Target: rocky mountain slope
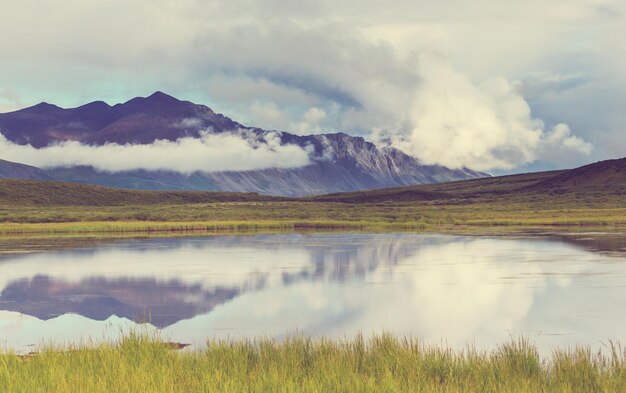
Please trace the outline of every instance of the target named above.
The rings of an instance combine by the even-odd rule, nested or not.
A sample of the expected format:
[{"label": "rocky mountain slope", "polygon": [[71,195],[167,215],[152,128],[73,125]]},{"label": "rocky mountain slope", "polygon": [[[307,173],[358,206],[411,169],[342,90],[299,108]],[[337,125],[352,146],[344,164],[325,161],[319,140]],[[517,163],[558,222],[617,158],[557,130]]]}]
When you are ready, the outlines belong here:
[{"label": "rocky mountain slope", "polygon": [[[361,138],[341,133],[303,136],[280,132],[281,143],[295,144],[310,150],[311,163],[303,167],[284,169],[276,168],[246,171],[213,171],[209,168],[188,175],[173,171],[155,171],[137,170],[113,173],[99,171],[90,167],[34,168],[0,161],[0,177],[59,180],[135,189],[174,190],[203,190],[249,192],[277,195],[298,196],[433,183],[482,177],[486,174],[466,169],[455,170],[435,165],[423,165],[413,157],[391,147],[381,148]],[[244,126],[204,106],[180,100],[160,92],[145,98],[139,97],[122,104],[112,106],[100,101],[69,109],[45,103],[11,113],[0,114],[0,133],[12,142],[40,148],[64,141],[78,141],[84,144],[101,145],[106,143],[127,144],[148,144],[158,140],[173,141],[183,137],[200,137],[202,132],[223,133],[241,129],[261,136],[269,131]]]}]

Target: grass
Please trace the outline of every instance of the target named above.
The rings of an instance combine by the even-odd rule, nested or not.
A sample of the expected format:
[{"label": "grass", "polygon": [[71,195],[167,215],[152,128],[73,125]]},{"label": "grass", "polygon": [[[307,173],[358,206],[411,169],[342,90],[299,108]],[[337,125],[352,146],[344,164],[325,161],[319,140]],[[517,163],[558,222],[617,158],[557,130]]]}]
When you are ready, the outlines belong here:
[{"label": "grass", "polygon": [[172,222],[162,221],[98,221],[43,223],[8,223],[0,224],[0,235],[56,234],[131,234],[135,233],[150,234],[164,234],[184,232],[253,232],[273,230],[279,231],[294,230],[355,229],[364,228],[367,223],[357,222],[330,221],[276,221],[267,220],[245,221],[176,221]]},{"label": "grass", "polygon": [[597,227],[614,228],[626,226],[626,206],[622,200],[603,202],[599,201],[594,205],[585,205],[585,200],[572,201],[553,199],[552,202],[494,201],[457,202],[425,201],[364,204],[351,204],[335,202],[220,202],[201,204],[104,206],[0,206],[0,234],[59,233],[161,232],[186,231],[224,231],[278,229],[342,229],[387,230],[437,229],[448,227],[484,227],[493,226],[520,227],[564,226],[573,227]]},{"label": "grass", "polygon": [[350,340],[313,339],[300,337],[277,341],[268,339],[231,341],[209,341],[206,350],[176,351],[157,337],[140,334],[131,334],[116,342],[91,346],[58,348],[51,346],[32,356],[20,356],[10,353],[0,353],[0,392],[198,392],[202,391],[239,392],[407,392],[611,392],[626,391],[626,365],[623,353],[617,345],[611,345],[609,354],[595,353],[586,348],[554,351],[548,358],[541,358],[536,349],[527,339],[512,340],[493,351],[483,351],[471,348],[459,352],[442,346],[427,346],[415,339],[399,338],[385,333],[367,340],[360,336]]},{"label": "grass", "polygon": [[[279,198],[252,194],[168,191],[132,191],[69,183],[0,179],[0,235],[46,233],[131,233],[197,231],[228,231],[282,229],[340,229],[385,230],[441,229],[451,227],[600,227],[611,228],[626,227],[626,179],[621,179],[626,170],[588,173],[581,170],[524,174],[446,183],[328,195],[305,198]],[[596,179],[611,175],[612,182],[597,184]],[[567,176],[581,172],[586,176],[571,179]],[[618,160],[618,164],[626,166],[626,160]]]}]

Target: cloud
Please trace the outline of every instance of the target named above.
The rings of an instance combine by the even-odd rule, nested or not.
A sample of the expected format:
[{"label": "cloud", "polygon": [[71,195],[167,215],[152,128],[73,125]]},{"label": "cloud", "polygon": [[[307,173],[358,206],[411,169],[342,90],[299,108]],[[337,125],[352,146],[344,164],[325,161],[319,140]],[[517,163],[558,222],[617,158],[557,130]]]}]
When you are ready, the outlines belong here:
[{"label": "cloud", "polygon": [[[228,5],[194,0],[144,2],[133,0],[122,5],[131,11],[120,15],[121,0],[88,3],[71,0],[60,5],[42,1],[30,5],[13,2],[0,17],[0,42],[6,48],[0,68],[1,74],[12,76],[0,87],[20,91],[25,104],[46,100],[66,106],[77,105],[91,99],[118,101],[157,90],[171,91],[174,95],[209,104],[217,110],[250,125],[299,132],[338,131],[370,137],[391,136],[424,161],[472,166],[483,169],[513,168],[542,158],[551,128],[560,123],[567,124],[575,135],[594,145],[593,154],[606,155],[615,150],[612,140],[624,145],[622,104],[626,98],[626,52],[619,39],[626,31],[624,2],[609,0],[554,1],[549,4],[535,0],[519,3],[488,0],[479,3],[456,0],[436,4],[422,0],[408,2],[348,1],[344,2],[308,1],[297,6],[282,0],[232,0]],[[444,108],[449,102],[456,132],[447,131],[450,121],[436,123],[433,115],[424,119],[425,107]],[[421,146],[424,127],[429,121],[437,131],[428,151]],[[317,125],[303,118],[314,107],[327,114]],[[456,147],[485,137],[486,147],[471,144],[473,151],[463,155]],[[584,149],[569,148],[572,159],[581,162],[590,159]],[[424,63],[434,54],[443,70],[425,69]],[[513,89],[508,93],[493,91],[489,86],[504,81]],[[519,112],[513,114],[498,101],[504,95]],[[277,117],[261,110],[270,103],[281,113]],[[448,87],[447,94],[438,94],[433,86]],[[445,71],[453,78],[450,83],[440,80]],[[493,136],[481,131],[484,120]],[[463,97],[447,100],[459,89]],[[448,140],[455,149],[440,148]],[[476,116],[471,116],[467,108],[478,109]],[[75,17],[69,23],[66,17],[69,12]],[[596,138],[597,129],[607,134]]]},{"label": "cloud", "polygon": [[575,152],[586,155],[590,155],[593,149],[593,145],[585,141],[579,137],[572,134],[568,125],[564,124],[557,124],[550,132],[545,134],[541,148],[538,154],[538,158],[545,162],[563,165],[576,165],[575,157],[572,157],[572,152]]},{"label": "cloud", "polygon": [[13,90],[4,88],[6,89],[0,89],[0,113],[5,112],[16,110],[23,106],[22,100],[19,94]]},{"label": "cloud", "polygon": [[344,25],[332,23],[304,27],[295,23],[237,25],[220,32],[212,32],[196,43],[197,53],[203,56],[193,63],[201,65],[196,71],[211,78],[213,74],[226,72],[230,76],[256,80],[310,97],[310,101],[295,104],[281,93],[264,97],[272,104],[252,105],[252,115],[260,124],[302,134],[328,130],[348,132],[393,145],[416,157],[426,164],[440,164],[456,168],[467,167],[479,170],[509,170],[536,161],[548,147],[558,149],[578,161],[589,154],[588,142],[580,140],[585,146],[548,138],[549,128],[544,121],[534,115],[522,91],[523,84],[497,76],[475,81],[454,67],[449,57],[425,51],[403,56],[387,43],[370,41]]},{"label": "cloud", "polygon": [[551,132],[546,132],[544,122],[532,116],[530,107],[519,91],[519,84],[510,82],[503,78],[493,78],[476,85],[445,62],[436,57],[422,57],[419,68],[424,81],[417,91],[409,110],[409,130],[379,135],[406,152],[420,158],[425,164],[441,164],[454,168],[467,167],[478,170],[511,169],[534,161],[542,156],[542,152],[555,149],[570,155],[590,154],[591,145],[579,138],[571,135],[568,125],[560,124]]},{"label": "cloud", "polygon": [[250,111],[251,115],[256,122],[253,124],[263,124],[266,128],[283,130],[289,128],[289,120],[288,115],[283,111],[272,101],[270,102],[254,102],[250,107]]},{"label": "cloud", "polygon": [[326,112],[323,110],[314,106],[310,108],[304,113],[299,121],[292,121],[288,111],[279,107],[274,101],[264,102],[260,102],[256,101],[250,107],[251,124],[258,125],[274,130],[287,130],[292,133],[302,135],[322,132],[321,123],[326,117]]},{"label": "cloud", "polygon": [[184,118],[181,120],[176,124],[174,124],[175,127],[184,129],[191,128],[196,128],[202,125],[202,120],[198,118]]},{"label": "cloud", "polygon": [[536,72],[528,74],[523,82],[523,88],[522,93],[534,96],[540,96],[550,94],[557,94],[568,90],[577,88],[585,84],[590,82],[590,76],[582,72],[570,73],[550,73],[543,71],[545,72]]},{"label": "cloud", "polygon": [[316,107],[312,107],[304,113],[300,122],[291,126],[290,129],[299,134],[308,134],[316,133],[322,132],[321,123],[326,119],[327,115],[325,111]]},{"label": "cloud", "polygon": [[98,146],[85,145],[75,141],[64,142],[39,149],[26,145],[13,144],[0,134],[0,158],[7,160],[45,168],[50,167],[91,166],[100,171],[116,172],[143,169],[148,170],[168,170],[187,174],[198,171],[212,172],[223,171],[242,171],[272,168],[294,168],[309,164],[309,150],[293,144],[281,144],[279,132],[272,132],[259,136],[250,132],[240,131],[235,133],[212,134],[208,132],[202,133],[200,138],[185,137],[176,141],[158,140],[151,144],[129,144],[125,145],[109,144]]}]

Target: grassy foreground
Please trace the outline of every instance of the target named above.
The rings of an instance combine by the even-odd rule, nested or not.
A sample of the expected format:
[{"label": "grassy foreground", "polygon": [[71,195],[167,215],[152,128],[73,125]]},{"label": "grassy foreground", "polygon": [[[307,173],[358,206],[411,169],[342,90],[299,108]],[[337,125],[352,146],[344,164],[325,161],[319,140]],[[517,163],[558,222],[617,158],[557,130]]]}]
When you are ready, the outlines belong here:
[{"label": "grassy foreground", "polygon": [[8,353],[0,354],[0,392],[240,392],[244,391],[265,392],[337,392],[408,391],[489,392],[626,392],[626,365],[623,354],[614,345],[610,355],[593,354],[589,349],[557,350],[547,359],[541,359],[534,346],[525,340],[514,340],[490,352],[474,350],[455,351],[441,347],[424,345],[416,340],[398,338],[385,334],[366,340],[360,337],[346,341],[291,338],[281,342],[270,340],[227,342],[209,341],[207,350],[173,351],[163,341],[140,334],[132,334],[115,343],[83,348],[49,348],[33,356],[23,357]]}]

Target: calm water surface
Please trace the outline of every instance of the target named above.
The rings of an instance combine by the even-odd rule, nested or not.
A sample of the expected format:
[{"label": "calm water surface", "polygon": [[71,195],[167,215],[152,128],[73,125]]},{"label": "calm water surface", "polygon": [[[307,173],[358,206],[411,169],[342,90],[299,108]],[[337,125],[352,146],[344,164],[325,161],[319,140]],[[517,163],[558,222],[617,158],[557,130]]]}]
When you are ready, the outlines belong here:
[{"label": "calm water surface", "polygon": [[0,346],[26,352],[42,342],[63,343],[116,338],[142,320],[151,321],[142,328],[161,330],[166,338],[201,347],[207,338],[280,337],[294,333],[313,336],[350,337],[361,331],[365,335],[386,331],[461,348],[470,343],[488,349],[512,337],[527,336],[545,353],[555,346],[586,344],[597,350],[610,338],[626,343],[626,244],[623,236],[475,237],[429,234],[389,233],[381,234],[301,234],[103,241],[72,248],[54,247],[47,249],[37,241],[0,245]]}]

